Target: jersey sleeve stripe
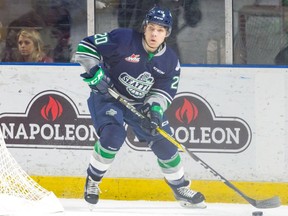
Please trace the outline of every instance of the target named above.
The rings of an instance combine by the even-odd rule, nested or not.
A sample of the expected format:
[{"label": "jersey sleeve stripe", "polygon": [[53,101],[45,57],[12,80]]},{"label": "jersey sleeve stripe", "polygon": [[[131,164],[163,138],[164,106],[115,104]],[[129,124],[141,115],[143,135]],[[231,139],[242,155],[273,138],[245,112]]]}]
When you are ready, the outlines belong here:
[{"label": "jersey sleeve stripe", "polygon": [[100,60],[100,55],[98,54],[96,50],[92,49],[90,49],[92,48],[80,43],[78,47],[77,46],[77,50],[76,53],[79,54],[86,54],[93,57],[93,55],[95,59],[96,58]]},{"label": "jersey sleeve stripe", "polygon": [[79,56],[86,56],[91,58],[92,56],[92,58],[97,60],[98,62],[102,59],[99,59],[97,56],[89,54],[90,53],[86,53],[76,52],[76,55]]},{"label": "jersey sleeve stripe", "polygon": [[84,39],[79,43],[90,47],[92,47],[90,48],[96,50],[96,46],[92,43],[90,41],[88,38],[86,38]]}]

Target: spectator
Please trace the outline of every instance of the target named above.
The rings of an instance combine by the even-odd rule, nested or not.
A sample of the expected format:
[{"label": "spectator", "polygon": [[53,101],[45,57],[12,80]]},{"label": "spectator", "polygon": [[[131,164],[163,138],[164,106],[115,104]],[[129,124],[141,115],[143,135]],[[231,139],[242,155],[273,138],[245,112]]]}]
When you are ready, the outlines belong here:
[{"label": "spectator", "polygon": [[14,58],[13,55],[17,49],[17,45],[14,41],[17,39],[17,35],[22,28],[35,28],[41,30],[41,36],[45,44],[45,49],[50,56],[53,56],[54,62],[70,62],[71,56],[70,32],[71,28],[71,17],[69,12],[66,7],[67,7],[66,1],[35,0],[31,0],[32,10],[24,14],[10,23],[7,29],[7,34],[5,48],[3,52],[3,56],[2,61],[9,61]]},{"label": "spectator", "polygon": [[43,50],[43,42],[42,40],[39,32],[33,29],[24,29],[19,32],[17,37],[18,39],[17,44],[18,42],[18,51],[16,55],[16,61],[19,62],[53,62],[52,58],[48,57]]}]

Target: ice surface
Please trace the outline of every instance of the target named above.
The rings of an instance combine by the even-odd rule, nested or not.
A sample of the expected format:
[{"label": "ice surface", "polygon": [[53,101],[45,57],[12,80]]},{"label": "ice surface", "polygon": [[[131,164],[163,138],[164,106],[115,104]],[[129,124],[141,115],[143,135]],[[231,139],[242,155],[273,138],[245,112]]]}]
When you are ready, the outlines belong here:
[{"label": "ice surface", "polygon": [[[89,205],[83,200],[77,199],[60,199],[60,200],[64,207],[65,211],[64,213],[49,214],[49,216],[119,216],[187,216],[252,216],[252,212],[257,211],[262,211],[264,216],[288,216],[288,207],[287,205],[272,209],[257,209],[249,204],[233,204],[211,203],[207,203],[207,209],[186,209],[181,207],[177,202],[135,201],[127,201],[105,200],[100,200],[99,202],[92,211],[89,209]],[[16,214],[11,214],[8,216],[17,216],[15,215],[28,216],[47,216],[47,214],[32,214],[27,212],[23,212]]]},{"label": "ice surface", "polygon": [[64,207],[66,216],[135,216],[175,216],[179,215],[184,216],[241,216],[252,216],[252,211],[262,211],[264,216],[288,216],[288,206],[282,206],[277,208],[271,209],[257,209],[249,204],[231,204],[207,203],[207,209],[187,209],[183,208],[176,202],[136,201],[124,201],[104,200],[100,200],[98,204],[95,207],[93,211],[89,211],[89,207],[84,200],[70,199],[60,199]]}]

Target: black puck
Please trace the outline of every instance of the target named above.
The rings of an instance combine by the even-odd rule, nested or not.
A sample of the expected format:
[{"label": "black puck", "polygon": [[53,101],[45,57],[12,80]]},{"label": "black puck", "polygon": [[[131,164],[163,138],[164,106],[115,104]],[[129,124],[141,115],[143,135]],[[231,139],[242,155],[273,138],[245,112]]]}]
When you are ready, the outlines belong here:
[{"label": "black puck", "polygon": [[263,212],[261,211],[254,211],[256,212],[252,212],[252,216],[263,216]]}]

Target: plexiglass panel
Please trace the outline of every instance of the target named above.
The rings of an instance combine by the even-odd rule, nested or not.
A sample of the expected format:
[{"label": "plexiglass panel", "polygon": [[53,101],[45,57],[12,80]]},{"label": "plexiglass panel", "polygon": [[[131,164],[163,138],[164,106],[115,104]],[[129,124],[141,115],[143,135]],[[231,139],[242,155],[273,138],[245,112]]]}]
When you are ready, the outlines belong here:
[{"label": "plexiglass panel", "polygon": [[216,64],[225,62],[225,7],[224,0],[121,0],[117,1],[113,0],[102,0],[100,1],[96,1],[96,19],[95,25],[96,33],[101,33],[110,31],[115,28],[122,27],[127,27],[140,30],[143,19],[148,10],[156,4],[171,10],[174,21],[172,33],[167,40],[167,42],[175,51],[179,56],[182,64],[206,64],[204,63]]},{"label": "plexiglass panel", "polygon": [[79,0],[0,0],[0,30],[1,38],[0,36],[1,62],[8,62],[70,62],[76,47],[80,40],[86,36],[87,28],[87,11],[86,0],[77,1]]}]

